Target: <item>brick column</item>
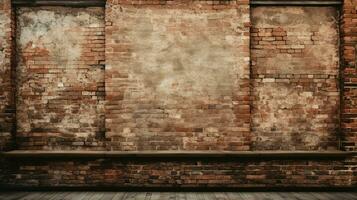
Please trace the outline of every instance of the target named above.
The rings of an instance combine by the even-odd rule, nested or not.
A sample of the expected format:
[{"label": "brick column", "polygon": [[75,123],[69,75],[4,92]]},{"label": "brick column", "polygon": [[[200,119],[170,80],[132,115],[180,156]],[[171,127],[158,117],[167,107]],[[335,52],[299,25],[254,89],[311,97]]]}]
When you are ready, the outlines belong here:
[{"label": "brick column", "polygon": [[[343,10],[342,10],[341,33],[341,38],[342,60],[341,71],[343,86],[341,114],[341,129],[343,137],[342,146],[346,151],[357,151],[357,0],[344,0]],[[356,169],[357,163],[357,155],[348,159],[346,159],[344,164],[345,168],[344,171],[351,173],[350,184],[355,186],[357,183]]]},{"label": "brick column", "polygon": [[14,115],[14,102],[12,74],[11,66],[12,46],[12,24],[11,17],[12,19],[11,4],[11,0],[0,0],[0,58],[0,83],[1,87],[0,92],[0,151],[5,150],[10,148],[11,138],[11,133],[13,129],[15,113]]}]

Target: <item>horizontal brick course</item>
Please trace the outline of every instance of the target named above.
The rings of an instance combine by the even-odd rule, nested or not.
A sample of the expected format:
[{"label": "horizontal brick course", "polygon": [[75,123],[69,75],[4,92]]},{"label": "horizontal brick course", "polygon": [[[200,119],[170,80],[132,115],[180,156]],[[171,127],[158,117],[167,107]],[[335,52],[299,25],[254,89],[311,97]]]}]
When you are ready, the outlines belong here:
[{"label": "horizontal brick course", "polygon": [[220,162],[200,160],[190,161],[142,161],[138,160],[134,161],[125,161],[102,159],[91,160],[39,161],[35,162],[29,161],[25,161],[17,162],[16,166],[7,162],[3,163],[5,172],[1,174],[1,183],[6,183],[7,186],[29,186],[33,187],[40,186],[44,187],[49,186],[57,187],[66,186],[90,186],[129,187],[230,187],[264,187],[268,188],[275,187],[314,187],[318,186],[323,187],[346,187],[357,184],[350,179],[353,174],[351,166],[344,165],[342,161],[328,161],[292,160],[250,161],[228,162]]}]

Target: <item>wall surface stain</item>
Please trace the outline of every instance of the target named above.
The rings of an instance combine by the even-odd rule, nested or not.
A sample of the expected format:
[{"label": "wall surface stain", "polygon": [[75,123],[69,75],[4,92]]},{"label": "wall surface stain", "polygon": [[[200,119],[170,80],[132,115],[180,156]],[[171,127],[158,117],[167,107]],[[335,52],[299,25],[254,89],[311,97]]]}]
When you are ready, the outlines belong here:
[{"label": "wall surface stain", "polygon": [[117,138],[112,141],[120,143],[120,148],[129,150],[172,149],[227,149],[246,150],[248,142],[245,132],[249,130],[249,120],[245,114],[249,114],[249,104],[237,101],[249,94],[249,56],[246,48],[249,43],[249,38],[247,34],[250,28],[244,26],[244,22],[249,21],[249,14],[243,12],[244,6],[234,9],[230,8],[219,10],[198,10],[157,7],[145,9],[128,6],[113,6],[105,19],[114,24],[106,30],[112,34],[108,35],[106,48],[107,70],[106,88],[108,96],[107,117],[108,137]]},{"label": "wall surface stain", "polygon": [[[265,30],[266,32],[261,31],[258,36],[264,40],[252,51],[260,54],[256,57],[256,62],[264,67],[254,68],[259,73],[263,73],[272,74],[276,73],[283,74],[306,74],[307,71],[310,74],[337,74],[339,62],[338,41],[338,18],[337,11],[332,7],[256,7],[252,13],[252,20],[254,27]],[[279,29],[284,30],[285,34],[278,34]],[[272,41],[274,36],[280,37],[276,41]],[[273,46],[279,44],[277,48]],[[292,51],[296,54],[291,54]]]},{"label": "wall surface stain", "polygon": [[18,22],[17,39],[19,63],[17,68],[18,86],[17,117],[18,133],[22,147],[33,148],[96,148],[99,144],[94,138],[104,130],[104,45],[105,41],[104,34],[104,8],[84,8],[40,7],[35,8],[19,8],[17,12]]},{"label": "wall surface stain", "polygon": [[336,9],[332,7],[276,7],[258,7],[253,9],[252,13],[251,48],[253,85],[252,90],[253,101],[252,108],[252,128],[253,142],[252,149],[261,150],[317,150],[336,149],[338,145],[339,113],[339,75],[338,18]]}]

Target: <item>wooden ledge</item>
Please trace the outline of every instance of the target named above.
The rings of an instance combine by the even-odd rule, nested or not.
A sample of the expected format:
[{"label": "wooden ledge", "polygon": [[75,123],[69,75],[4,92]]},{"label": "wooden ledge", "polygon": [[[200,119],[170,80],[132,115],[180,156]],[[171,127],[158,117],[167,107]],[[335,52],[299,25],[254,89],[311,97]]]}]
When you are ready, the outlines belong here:
[{"label": "wooden ledge", "polygon": [[186,159],[204,159],[208,158],[227,159],[298,159],[341,159],[354,154],[353,152],[337,151],[48,151],[26,150],[14,150],[0,153],[1,156],[7,158],[124,158],[122,159],[129,158],[163,158]]}]

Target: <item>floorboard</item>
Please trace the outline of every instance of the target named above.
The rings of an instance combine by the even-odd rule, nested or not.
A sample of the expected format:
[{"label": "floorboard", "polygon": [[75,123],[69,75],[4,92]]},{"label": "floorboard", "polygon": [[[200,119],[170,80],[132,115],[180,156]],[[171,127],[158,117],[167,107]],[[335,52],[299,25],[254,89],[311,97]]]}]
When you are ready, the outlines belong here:
[{"label": "floorboard", "polygon": [[357,200],[357,192],[57,192],[51,191],[53,192],[0,192],[0,200]]}]

